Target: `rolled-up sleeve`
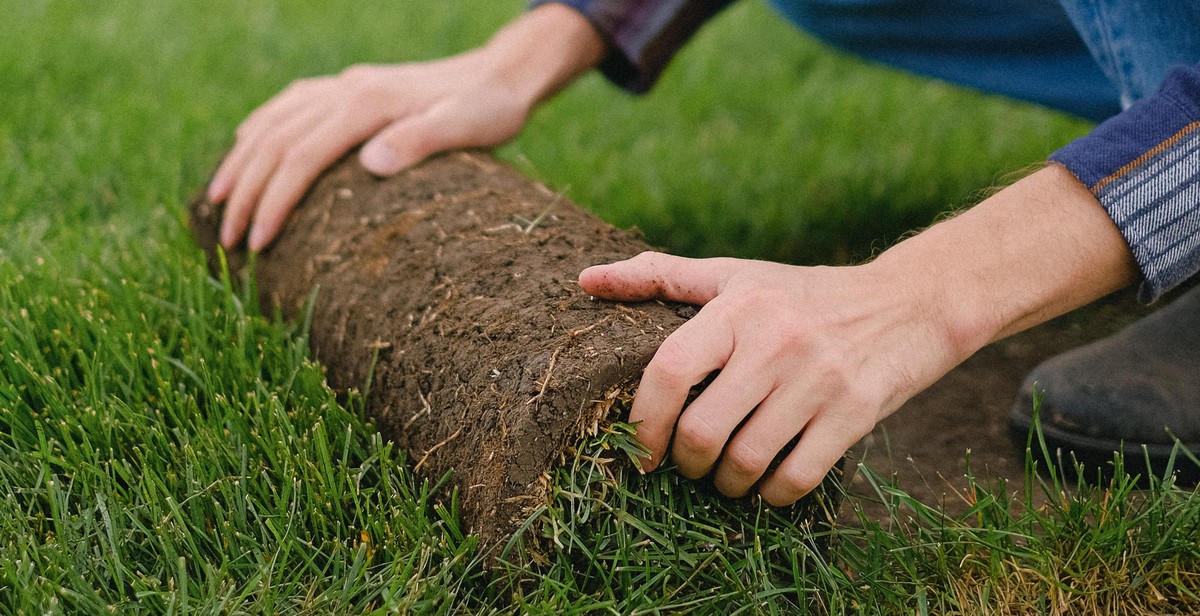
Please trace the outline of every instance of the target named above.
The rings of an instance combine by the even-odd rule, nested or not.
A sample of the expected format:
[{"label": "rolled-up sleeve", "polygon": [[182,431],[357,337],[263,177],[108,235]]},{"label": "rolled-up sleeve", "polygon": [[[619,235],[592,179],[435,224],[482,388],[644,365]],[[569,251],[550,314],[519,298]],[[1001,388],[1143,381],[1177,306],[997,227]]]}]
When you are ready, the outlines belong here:
[{"label": "rolled-up sleeve", "polygon": [[1156,94],[1135,103],[1128,109],[1101,124],[1090,133],[1051,155],[1050,159],[1065,166],[1093,193],[1112,219],[1130,247],[1143,276],[1139,295],[1143,301],[1152,301],[1200,271],[1200,65],[1176,68],[1169,73]]},{"label": "rolled-up sleeve", "polygon": [[599,68],[605,76],[618,86],[635,93],[644,93],[651,88],[672,57],[703,24],[735,0],[531,0],[528,8],[550,3],[564,4],[581,13],[604,36],[610,47],[610,52],[602,61]]}]

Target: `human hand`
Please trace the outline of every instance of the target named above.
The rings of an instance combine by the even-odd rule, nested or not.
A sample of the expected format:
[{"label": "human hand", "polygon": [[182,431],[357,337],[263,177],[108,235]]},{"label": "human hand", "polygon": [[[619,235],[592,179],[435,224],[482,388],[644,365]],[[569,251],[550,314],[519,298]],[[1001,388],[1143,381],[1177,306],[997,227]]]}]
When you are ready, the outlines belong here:
[{"label": "human hand", "polygon": [[491,146],[509,140],[519,132],[530,110],[531,101],[523,100],[504,84],[491,82],[477,53],[422,64],[353,66],[338,75],[298,80],[252,113],[237,129],[235,145],[219,167],[206,193],[212,202],[228,201],[219,239],[228,250],[238,243],[249,229],[249,248],[258,250],[272,242],[289,213],[321,171],[366,139],[359,156],[361,165],[376,175],[391,175],[435,153],[454,148]]},{"label": "human hand", "polygon": [[[1067,169],[1050,164],[974,207],[895,245],[866,266],[806,268],[737,259],[686,259],[648,252],[626,261],[586,269],[578,277],[583,289],[594,296],[623,301],[663,299],[703,305],[699,313],[666,339],[644,372],[629,419],[639,423],[637,437],[651,452],[644,467],[651,470],[660,464],[669,446],[682,474],[699,478],[716,468],[715,485],[726,495],[742,495],[758,482],[779,451],[798,434],[798,444],[759,485],[758,492],[772,505],[788,504],[817,486],[838,458],[882,418],[987,343],[1030,327],[1130,284],[1139,278],[1138,267],[1122,235],[1092,194]],[[719,376],[685,409],[681,409],[691,387],[719,368]]]},{"label": "human hand", "polygon": [[583,17],[563,5],[544,5],[527,13],[502,30],[483,47],[442,60],[396,65],[357,65],[333,76],[301,79],[254,111],[237,129],[235,144],[218,169],[206,193],[211,202],[227,202],[219,242],[228,250],[238,244],[249,230],[248,248],[260,251],[276,237],[286,218],[318,174],[352,148],[366,141],[359,154],[361,165],[376,175],[391,175],[436,153],[451,149],[495,146],[516,137],[536,104],[597,63],[605,49],[603,41]]},{"label": "human hand", "polygon": [[[589,295],[621,301],[661,299],[704,305],[700,312],[665,340],[645,370],[631,410],[630,422],[638,422],[637,439],[651,451],[643,465],[648,471],[660,465],[669,445],[673,459],[683,475],[696,479],[715,470],[714,483],[723,494],[741,497],[762,479],[758,491],[770,505],[788,505],[816,487],[841,456],[880,420],[962,360],[920,290],[871,266],[810,268],[736,259],[688,259],[657,253],[645,253],[626,261],[586,269],[578,280]],[[682,408],[691,388],[717,369],[721,372],[686,409]],[[775,457],[798,434],[799,442],[774,471],[764,476]]]}]

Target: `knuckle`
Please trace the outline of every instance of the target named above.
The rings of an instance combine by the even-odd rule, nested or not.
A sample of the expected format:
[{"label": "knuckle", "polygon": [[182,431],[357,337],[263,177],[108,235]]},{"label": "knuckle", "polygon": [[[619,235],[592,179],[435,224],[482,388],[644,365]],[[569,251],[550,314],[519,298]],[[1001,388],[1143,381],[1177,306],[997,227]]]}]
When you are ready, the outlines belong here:
[{"label": "knuckle", "polygon": [[628,262],[643,271],[650,272],[658,272],[662,254],[654,251],[644,251],[629,259]]},{"label": "knuckle", "polygon": [[311,77],[294,80],[287,85],[276,98],[275,100],[303,94],[312,90],[323,81],[321,78]]},{"label": "knuckle", "polygon": [[818,357],[811,359],[810,370],[820,384],[822,392],[831,399],[847,400],[850,395],[857,395],[854,386],[854,380],[849,367],[844,364],[843,355],[831,353],[820,353]]},{"label": "knuckle", "polygon": [[765,455],[759,450],[747,444],[735,443],[730,446],[725,453],[723,463],[728,464],[731,471],[740,476],[760,476],[767,468],[772,458]]},{"label": "knuckle", "polygon": [[692,354],[676,336],[668,336],[656,352],[653,359],[646,369],[652,378],[658,381],[674,385],[689,386],[695,383],[688,383],[691,376],[690,366],[692,359]]},{"label": "knuckle", "polygon": [[288,167],[304,163],[308,157],[306,150],[298,145],[295,141],[290,141],[278,144],[278,151],[279,165]]},{"label": "knuckle", "polygon": [[352,109],[369,110],[376,109],[388,103],[393,94],[388,81],[380,78],[375,70],[362,69],[351,77],[344,78],[344,83],[341,89],[344,97],[343,102],[349,105]]},{"label": "knuckle", "polygon": [[359,82],[352,85],[347,91],[345,102],[353,109],[369,109],[377,106],[381,99],[381,94],[378,87],[373,84]]},{"label": "knuckle", "polygon": [[348,81],[359,81],[371,78],[375,72],[375,66],[367,64],[353,64],[345,68],[339,73],[339,77]]},{"label": "knuckle", "polygon": [[641,252],[629,260],[633,262],[645,263],[654,261],[660,253],[655,251],[647,250]]},{"label": "knuckle", "polygon": [[239,143],[250,143],[256,141],[264,135],[268,135],[278,120],[269,107],[264,105],[253,111],[235,130],[235,136]]},{"label": "knuckle", "polygon": [[239,141],[246,141],[250,136],[252,132],[252,122],[256,116],[252,114],[248,119],[240,124],[235,130],[235,138]]},{"label": "knuckle", "polygon": [[811,346],[812,335],[810,329],[803,327],[782,327],[776,333],[776,339],[781,348],[785,349],[798,350],[806,349]]},{"label": "knuckle", "polygon": [[312,152],[307,149],[292,144],[283,149],[279,156],[279,169],[289,170],[306,171],[312,167],[316,166],[315,158]]},{"label": "knuckle", "polygon": [[811,465],[807,465],[801,468],[782,468],[777,472],[781,474],[778,478],[788,492],[798,498],[810,492],[819,486],[826,476],[826,471]]},{"label": "knuckle", "polygon": [[682,450],[692,453],[709,453],[720,450],[724,443],[721,435],[716,432],[708,422],[695,418],[684,417],[679,420],[676,430],[676,443]]},{"label": "knuckle", "polygon": [[256,159],[268,159],[277,160],[283,156],[287,149],[288,144],[292,141],[288,136],[279,132],[259,132],[252,143],[247,144],[250,150],[246,153]]},{"label": "knuckle", "polygon": [[737,299],[730,299],[726,296],[719,296],[704,305],[701,309],[706,316],[719,322],[732,323],[736,323],[740,321],[742,316],[746,314],[744,307]]}]

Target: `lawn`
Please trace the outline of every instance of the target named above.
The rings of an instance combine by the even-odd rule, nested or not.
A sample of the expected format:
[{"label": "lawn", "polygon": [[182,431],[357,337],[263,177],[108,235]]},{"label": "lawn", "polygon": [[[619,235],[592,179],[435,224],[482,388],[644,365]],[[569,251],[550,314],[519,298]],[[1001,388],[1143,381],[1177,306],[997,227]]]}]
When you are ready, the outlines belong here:
[{"label": "lawn", "polygon": [[[558,474],[554,499],[524,528],[538,549],[515,547],[492,569],[456,521],[453,500],[413,478],[409,460],[374,433],[356,396],[335,397],[306,353],[304,327],[258,314],[244,288],[209,276],[185,226],[184,205],[218,160],[241,117],[296,77],[334,72],[351,63],[428,59],[468,48],[522,9],[517,1],[266,3],[131,0],[119,3],[0,0],[6,31],[0,39],[0,612],[29,614],[646,612],[801,613],[1155,613],[1200,610],[1200,498],[1165,481],[1135,494],[1127,477],[1096,486],[1031,472],[1009,485],[977,485],[967,514],[951,518],[865,471],[894,516],[835,527],[802,528],[761,505],[740,509],[666,470],[640,478],[598,454],[621,456],[632,445],[620,424],[593,436]],[[651,96],[630,98],[593,75],[546,107],[502,156],[615,224],[642,228],[651,242],[682,254],[753,256],[801,263],[858,261],[1027,165],[1090,128],[1077,119],[869,66],[804,39],[752,0],[724,14],[686,50]],[[1033,507],[1033,492],[1049,493],[1050,505]]]}]

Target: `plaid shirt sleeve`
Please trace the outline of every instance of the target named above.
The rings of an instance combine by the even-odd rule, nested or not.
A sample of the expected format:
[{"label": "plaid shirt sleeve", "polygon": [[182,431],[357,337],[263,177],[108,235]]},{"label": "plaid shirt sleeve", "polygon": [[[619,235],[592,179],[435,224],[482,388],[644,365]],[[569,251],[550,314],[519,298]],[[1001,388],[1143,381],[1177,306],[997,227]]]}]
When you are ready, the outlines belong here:
[{"label": "plaid shirt sleeve", "polygon": [[672,57],[702,25],[735,0],[530,0],[529,9],[540,5],[555,2],[571,7],[586,17],[609,43],[611,51],[602,61],[599,68],[606,77],[619,86],[634,93],[644,93],[651,88]]},{"label": "plaid shirt sleeve", "polygon": [[1143,276],[1139,295],[1143,301],[1152,301],[1200,271],[1200,65],[1179,67],[1169,73],[1155,95],[1144,99],[1100,125],[1090,133],[1054,153],[1049,159],[1065,166],[1092,192],[1114,221],[1131,249]]}]

